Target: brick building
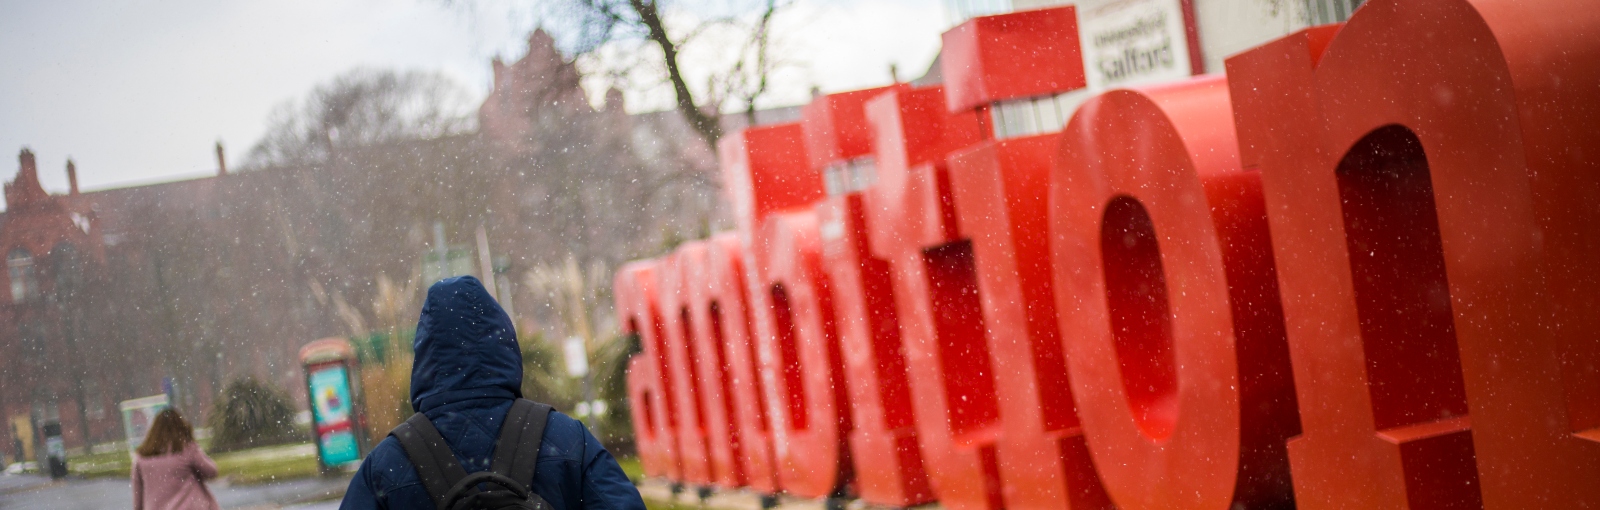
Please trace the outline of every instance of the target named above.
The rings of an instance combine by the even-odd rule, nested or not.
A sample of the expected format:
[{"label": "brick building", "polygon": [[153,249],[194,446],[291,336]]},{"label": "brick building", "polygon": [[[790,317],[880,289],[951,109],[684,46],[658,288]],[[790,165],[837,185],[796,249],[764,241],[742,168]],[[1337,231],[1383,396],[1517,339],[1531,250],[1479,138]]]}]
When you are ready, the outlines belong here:
[{"label": "brick building", "polygon": [[[0,305],[0,340],[0,375],[0,406],[9,436],[42,420],[59,420],[81,438],[84,418],[104,422],[110,414],[98,405],[75,412],[62,412],[61,402],[79,403],[85,393],[105,387],[103,381],[77,377],[90,371],[71,354],[82,346],[56,339],[77,338],[84,333],[84,315],[93,309],[84,289],[104,279],[105,252],[95,212],[78,192],[74,164],[68,160],[66,170],[72,190],[65,196],[48,195],[39,184],[36,157],[25,148],[20,152],[18,177],[3,187],[8,209],[0,214],[0,248],[6,257],[4,305]],[[15,453],[17,442],[9,441],[4,449]]]},{"label": "brick building", "polygon": [[[59,421],[69,449],[122,439],[118,401],[160,393],[165,379],[177,381],[180,406],[203,409],[226,376],[243,372],[269,377],[290,362],[300,340],[264,343],[251,350],[228,349],[237,359],[196,356],[205,342],[195,335],[191,317],[208,312],[234,321],[253,314],[232,308],[259,305],[186,289],[197,277],[229,284],[226,273],[212,268],[249,268],[257,262],[215,241],[237,224],[228,219],[229,206],[247,204],[252,179],[226,175],[118,189],[79,192],[73,162],[65,163],[70,189],[66,195],[49,195],[39,184],[37,159],[28,149],[20,151],[18,175],[4,187],[7,209],[0,213],[0,249],[7,254],[7,269],[1,277],[7,291],[0,298],[0,415],[5,421],[0,448],[11,459],[32,456],[33,429],[45,422]],[[263,307],[253,315],[294,316],[282,307]],[[198,243],[205,243],[205,257],[183,256]],[[191,346],[193,352],[175,352],[174,346]],[[289,325],[284,329],[298,333],[305,329]]]}]

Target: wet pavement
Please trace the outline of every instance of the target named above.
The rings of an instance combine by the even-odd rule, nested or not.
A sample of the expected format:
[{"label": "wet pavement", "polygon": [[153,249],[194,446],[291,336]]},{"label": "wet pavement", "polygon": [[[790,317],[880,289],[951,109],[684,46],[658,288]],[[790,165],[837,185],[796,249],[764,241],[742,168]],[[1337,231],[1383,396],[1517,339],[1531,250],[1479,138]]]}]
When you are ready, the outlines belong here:
[{"label": "wet pavement", "polygon": [[46,477],[27,475],[12,475],[0,474],[0,505],[6,501],[5,495],[15,492],[26,490],[49,484],[50,480]]},{"label": "wet pavement", "polygon": [[[89,510],[131,508],[131,490],[128,480],[119,478],[73,479],[53,482],[46,477],[31,475],[0,475],[0,510],[32,510],[36,509]],[[248,485],[232,485],[225,482],[215,482],[208,485],[223,508],[258,510],[289,508],[300,510],[320,510],[337,508],[337,499],[343,492],[348,483],[348,477],[333,478],[316,478]]]}]

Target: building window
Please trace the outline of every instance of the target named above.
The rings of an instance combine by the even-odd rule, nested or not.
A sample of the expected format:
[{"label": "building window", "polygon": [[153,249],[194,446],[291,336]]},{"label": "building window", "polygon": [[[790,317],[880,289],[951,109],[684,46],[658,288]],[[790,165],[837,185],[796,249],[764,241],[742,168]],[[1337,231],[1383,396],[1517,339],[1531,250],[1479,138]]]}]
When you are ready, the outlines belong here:
[{"label": "building window", "polygon": [[1059,132],[1075,112],[1080,104],[1092,96],[1086,89],[1081,89],[1051,95],[1002,101],[991,103],[990,110],[995,139],[1002,140],[1055,132]]},{"label": "building window", "polygon": [[876,177],[875,160],[870,156],[864,156],[830,165],[823,170],[825,188],[828,195],[836,196],[864,190],[876,183]]},{"label": "building window", "polygon": [[1302,0],[1302,6],[1304,19],[1310,26],[1314,26],[1344,22],[1348,20],[1356,9],[1362,4],[1364,0]]},{"label": "building window", "polygon": [[7,265],[12,301],[16,303],[24,303],[38,296],[38,287],[36,279],[33,258],[27,251],[21,248],[11,250],[7,257]]},{"label": "building window", "polygon": [[1011,0],[945,0],[946,13],[951,26],[958,25],[972,18],[982,16],[1012,12],[1014,8]]}]

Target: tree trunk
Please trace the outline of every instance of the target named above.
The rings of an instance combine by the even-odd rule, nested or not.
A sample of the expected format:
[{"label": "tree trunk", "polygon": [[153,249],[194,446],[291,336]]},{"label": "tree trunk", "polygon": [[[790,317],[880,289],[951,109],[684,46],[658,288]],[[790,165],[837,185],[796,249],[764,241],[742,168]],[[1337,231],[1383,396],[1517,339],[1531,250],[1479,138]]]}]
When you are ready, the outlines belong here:
[{"label": "tree trunk", "polygon": [[668,36],[656,4],[645,0],[629,0],[630,6],[638,13],[640,21],[648,28],[648,38],[661,48],[669,79],[674,89],[677,109],[714,152],[718,141],[722,134],[718,116],[715,112],[708,114],[696,104],[683,75],[678,60],[678,51],[676,45]]}]

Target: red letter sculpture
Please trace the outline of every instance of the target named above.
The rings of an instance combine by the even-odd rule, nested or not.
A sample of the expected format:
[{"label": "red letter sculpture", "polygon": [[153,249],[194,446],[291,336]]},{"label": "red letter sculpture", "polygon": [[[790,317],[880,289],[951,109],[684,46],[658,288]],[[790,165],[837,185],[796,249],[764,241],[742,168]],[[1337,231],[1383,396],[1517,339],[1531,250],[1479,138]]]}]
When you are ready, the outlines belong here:
[{"label": "red letter sculpture", "polygon": [[[1078,56],[1075,8],[1065,7],[977,18],[945,34],[944,72],[950,83],[945,97],[952,110],[977,111],[980,118],[992,116],[1004,139],[979,141],[949,156],[948,181],[952,235],[963,242],[975,277],[972,297],[981,310],[982,332],[993,364],[1000,424],[997,458],[1006,507],[1020,509],[1106,509],[1110,503],[1093,467],[1074,406],[1053,297],[1048,240],[1048,188],[1055,135],[1036,134],[1059,131],[1062,116],[1055,95],[1084,86],[1082,62]],[[1014,120],[997,113],[1020,110],[1031,112]]]},{"label": "red letter sculpture", "polygon": [[741,224],[751,239],[752,264],[750,304],[767,369],[773,374],[778,401],[773,403],[774,445],[781,484],[785,490],[801,496],[818,498],[842,495],[850,477],[846,437],[851,426],[829,286],[821,265],[814,205],[823,196],[820,176],[807,168],[800,125],[786,124],[744,130],[720,141],[724,169]]},{"label": "red letter sculpture", "polygon": [[663,259],[659,301],[663,311],[663,328],[675,370],[674,379],[680,384],[674,393],[678,399],[680,434],[679,446],[684,456],[685,481],[702,485],[714,483],[729,488],[743,485],[743,469],[734,457],[736,421],[731,415],[725,396],[728,383],[724,347],[718,327],[713,321],[708,241],[693,241],[682,245],[672,254]]},{"label": "red letter sculpture", "polygon": [[728,232],[713,236],[709,243],[709,283],[711,301],[710,314],[713,327],[719,327],[720,332],[716,338],[724,347],[728,384],[726,405],[731,406],[739,463],[743,466],[748,486],[765,494],[773,494],[780,489],[775,469],[771,426],[768,417],[767,396],[772,383],[763,376],[749,305],[744,251],[736,233]]},{"label": "red letter sculpture", "polygon": [[918,437],[925,467],[942,506],[955,510],[997,510],[1003,507],[995,442],[1000,429],[993,373],[975,292],[969,244],[957,241],[949,230],[948,188],[937,181],[943,170],[942,157],[950,148],[976,140],[977,123],[973,115],[952,116],[945,110],[942,89],[895,90],[867,103],[867,117],[874,130],[878,182],[864,194],[871,254],[888,261],[907,364]]},{"label": "red letter sculpture", "polygon": [[822,174],[830,197],[817,207],[825,268],[834,290],[833,294],[853,422],[849,442],[859,498],[868,503],[890,507],[907,507],[932,502],[934,497],[925,472],[915,430],[904,357],[888,263],[871,255],[867,245],[867,224],[860,190],[871,185],[875,178],[874,162],[871,156],[871,134],[866,123],[863,103],[893,88],[880,88],[822,96],[803,109],[807,148],[813,170]]},{"label": "red letter sculpture", "polygon": [[1242,161],[1262,172],[1305,431],[1288,445],[1301,508],[1576,508],[1600,506],[1600,446],[1592,439],[1597,420],[1595,348],[1600,331],[1594,287],[1600,276],[1592,255],[1600,244],[1595,203],[1600,189],[1594,154],[1599,154],[1600,62],[1600,11],[1554,2],[1432,0],[1374,0],[1362,6],[1342,29],[1303,32],[1235,57],[1229,61]]},{"label": "red letter sculpture", "polygon": [[[682,472],[676,445],[676,430],[670,397],[664,388],[669,388],[664,365],[667,361],[656,298],[656,261],[636,261],[626,265],[616,274],[612,291],[622,333],[638,336],[642,352],[631,359],[629,367],[629,394],[632,405],[633,424],[642,467],[647,475],[682,481]],[[636,375],[644,375],[644,380],[637,380]]]},{"label": "red letter sculpture", "polygon": [[1300,431],[1293,382],[1258,175],[1240,167],[1226,82],[1218,76],[1155,87],[1107,92],[1083,104],[1061,135],[1052,188],[1051,228],[1062,335],[1067,337],[1074,392],[1099,472],[1116,506],[1124,510],[1270,508],[1294,505],[1284,441]]}]

